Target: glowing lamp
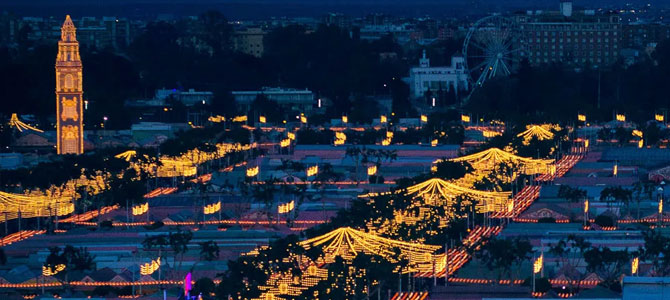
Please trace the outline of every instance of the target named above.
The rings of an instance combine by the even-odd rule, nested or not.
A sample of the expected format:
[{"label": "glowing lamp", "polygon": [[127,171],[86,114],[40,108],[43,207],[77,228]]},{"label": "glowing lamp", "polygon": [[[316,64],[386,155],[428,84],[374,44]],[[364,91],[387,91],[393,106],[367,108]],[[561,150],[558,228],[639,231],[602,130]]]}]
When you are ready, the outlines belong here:
[{"label": "glowing lamp", "polygon": [[292,140],[295,140],[296,138],[295,133],[291,132],[288,132],[287,135],[288,138]]},{"label": "glowing lamp", "polygon": [[644,144],[644,139],[640,139],[638,142],[638,148],[643,148]]},{"label": "glowing lamp", "polygon": [[264,124],[265,122],[266,124],[266,117],[264,116],[260,116],[259,118],[259,122]]},{"label": "glowing lamp", "polygon": [[586,122],[586,116],[583,114],[578,114],[578,121],[585,122]]},{"label": "glowing lamp", "polygon": [[371,176],[376,174],[377,172],[377,166],[375,165],[368,167],[367,172],[368,175]]},{"label": "glowing lamp", "polygon": [[536,274],[540,272],[542,270],[543,266],[543,255],[542,255],[536,259],[533,266],[533,272]]},{"label": "glowing lamp", "polygon": [[290,146],[291,140],[290,138],[287,138],[280,141],[280,147],[284,148]]},{"label": "glowing lamp", "polygon": [[380,122],[383,123],[387,123],[387,117],[385,115],[381,115],[380,118]]},{"label": "glowing lamp", "polygon": [[623,114],[616,114],[616,121],[623,122],[627,121],[626,120],[626,116]]},{"label": "glowing lamp", "polygon": [[631,274],[637,274],[639,265],[639,257],[635,257],[632,261],[631,266]]},{"label": "glowing lamp", "polygon": [[303,123],[303,124],[307,123],[307,117],[305,116],[301,116],[300,119],[301,123]]},{"label": "glowing lamp", "polygon": [[427,123],[428,119],[429,118],[425,115],[421,115],[420,120],[422,121],[420,122]]},{"label": "glowing lamp", "polygon": [[471,120],[471,119],[469,115],[463,115],[465,114],[461,115],[461,121],[465,123],[469,123]]},{"label": "glowing lamp", "polygon": [[434,147],[438,145],[438,141],[437,139],[433,139],[431,142],[431,146]]},{"label": "glowing lamp", "polygon": [[344,115],[343,117],[342,115],[342,122],[344,123],[348,123],[348,116]]},{"label": "glowing lamp", "polygon": [[307,167],[306,174],[308,177],[317,175],[318,173],[318,165],[314,165],[316,166],[312,166],[308,168]]},{"label": "glowing lamp", "polygon": [[237,116],[232,119],[233,122],[246,122],[247,120],[247,116],[245,115],[243,116]]},{"label": "glowing lamp", "polygon": [[589,209],[589,202],[590,201],[586,200],[584,202],[584,212],[585,214],[588,213]]},{"label": "glowing lamp", "polygon": [[253,177],[259,174],[259,166],[254,166],[256,167],[247,168],[246,172],[246,176],[249,177]]},{"label": "glowing lamp", "polygon": [[655,114],[655,120],[659,122],[664,122],[664,115],[660,114]]}]

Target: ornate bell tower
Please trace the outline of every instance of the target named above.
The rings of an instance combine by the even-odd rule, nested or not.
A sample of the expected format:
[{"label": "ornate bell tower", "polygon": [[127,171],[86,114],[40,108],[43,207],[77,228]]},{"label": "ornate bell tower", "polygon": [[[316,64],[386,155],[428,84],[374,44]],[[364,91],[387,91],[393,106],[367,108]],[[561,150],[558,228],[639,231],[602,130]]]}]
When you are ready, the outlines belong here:
[{"label": "ornate bell tower", "polygon": [[69,15],[67,15],[61,29],[61,39],[58,43],[58,53],[55,66],[56,74],[57,120],[57,154],[83,154],[83,112],[82,65],[79,53],[79,45],[76,39],[76,29]]}]

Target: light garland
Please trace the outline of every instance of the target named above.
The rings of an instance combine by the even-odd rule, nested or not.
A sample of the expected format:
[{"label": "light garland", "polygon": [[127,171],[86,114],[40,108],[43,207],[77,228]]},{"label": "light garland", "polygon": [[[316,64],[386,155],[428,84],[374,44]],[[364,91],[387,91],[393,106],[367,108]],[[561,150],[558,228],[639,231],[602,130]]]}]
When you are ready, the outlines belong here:
[{"label": "light garland", "polygon": [[156,260],[152,260],[151,262],[143,264],[140,265],[140,274],[143,275],[150,275],[160,268],[161,262],[160,258],[159,256]]},{"label": "light garland", "polygon": [[[538,159],[526,158],[515,155],[496,148],[491,148],[484,151],[469,155],[451,159],[449,161],[458,162],[468,162],[477,170],[489,171],[493,170],[501,163],[518,165],[521,172],[528,175],[537,174],[544,174],[552,172],[550,165],[555,161],[552,159]],[[436,163],[443,161],[441,160],[437,160]]]},{"label": "light garland", "polygon": [[278,212],[279,214],[283,214],[291,212],[295,208],[295,204],[294,200],[284,204],[280,204],[278,207]]},{"label": "light garland", "polygon": [[317,175],[319,170],[318,165],[313,166],[309,167],[306,170],[306,176],[309,177]]},{"label": "light garland", "polygon": [[146,203],[133,206],[132,209],[132,214],[135,216],[141,215],[149,211],[149,204],[147,201]]},{"label": "light garland", "polygon": [[59,264],[53,267],[53,268],[45,266],[42,266],[42,274],[45,276],[53,276],[66,269],[66,265],[62,264]]},{"label": "light garland", "polygon": [[11,117],[9,122],[10,126],[15,127],[19,132],[23,132],[25,130],[31,130],[36,132],[43,133],[44,131],[37,128],[29,125],[19,120],[18,115],[14,112],[11,116]]},{"label": "light garland", "polygon": [[216,203],[207,205],[203,207],[203,213],[206,215],[213,214],[221,210],[221,202],[219,201]]},{"label": "light garland", "polygon": [[246,176],[249,177],[253,177],[259,174],[259,166],[257,166],[253,167],[247,168],[246,172]]}]

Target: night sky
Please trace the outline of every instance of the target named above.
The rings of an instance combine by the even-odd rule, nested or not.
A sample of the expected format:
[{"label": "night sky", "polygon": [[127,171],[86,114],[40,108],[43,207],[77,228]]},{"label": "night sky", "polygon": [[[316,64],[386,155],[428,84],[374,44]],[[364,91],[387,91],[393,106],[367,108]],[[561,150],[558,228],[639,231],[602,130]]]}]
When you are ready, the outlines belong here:
[{"label": "night sky", "polygon": [[[158,15],[196,15],[210,9],[220,10],[232,19],[259,19],[273,17],[319,16],[328,12],[339,12],[354,16],[360,16],[375,12],[411,17],[430,15],[434,17],[448,17],[466,13],[485,13],[529,9],[557,9],[558,0],[405,0],[207,0],[61,0],[57,1],[47,0],[0,0],[0,11],[7,11],[23,16],[56,16],[65,14],[93,16],[111,15],[135,18],[152,18]],[[651,3],[655,7],[670,6],[670,1],[653,0],[649,1],[633,0],[604,0],[582,1],[577,0],[575,6],[602,7],[620,7],[627,3]]]}]

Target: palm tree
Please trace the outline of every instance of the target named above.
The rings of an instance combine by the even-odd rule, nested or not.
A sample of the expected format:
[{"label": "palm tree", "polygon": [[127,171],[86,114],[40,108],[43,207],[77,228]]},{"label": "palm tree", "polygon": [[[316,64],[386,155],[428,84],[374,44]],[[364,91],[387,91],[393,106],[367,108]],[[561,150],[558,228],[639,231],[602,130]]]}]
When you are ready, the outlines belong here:
[{"label": "palm tree", "polygon": [[355,147],[347,147],[345,154],[345,157],[350,157],[354,160],[355,164],[355,177],[356,185],[359,185],[360,181],[359,180],[359,166],[361,158],[364,154],[365,152],[365,148],[363,145],[363,148]]},{"label": "palm tree", "polygon": [[175,275],[179,276],[179,271],[181,267],[185,253],[188,251],[188,245],[191,240],[193,236],[192,232],[187,230],[185,231],[179,230],[174,233],[171,232],[168,237],[169,244],[173,251],[173,264],[176,264],[175,261],[178,255],[180,258],[179,264],[175,270]]}]

